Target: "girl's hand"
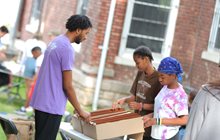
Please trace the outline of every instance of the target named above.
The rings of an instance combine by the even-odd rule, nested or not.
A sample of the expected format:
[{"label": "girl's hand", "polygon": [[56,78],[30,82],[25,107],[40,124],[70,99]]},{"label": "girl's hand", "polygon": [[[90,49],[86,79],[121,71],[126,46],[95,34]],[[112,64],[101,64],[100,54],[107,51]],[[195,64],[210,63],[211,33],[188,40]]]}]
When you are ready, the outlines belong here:
[{"label": "girl's hand", "polygon": [[125,102],[125,98],[121,98],[123,99],[120,99],[113,103],[112,107],[113,109],[120,108],[121,108],[121,107]]},{"label": "girl's hand", "polygon": [[146,120],[144,124],[145,129],[146,128],[152,126],[152,125],[156,125],[156,118],[150,118],[146,119]]},{"label": "girl's hand", "polygon": [[130,109],[135,110],[142,110],[142,106],[141,103],[135,102],[131,102],[128,104]]}]

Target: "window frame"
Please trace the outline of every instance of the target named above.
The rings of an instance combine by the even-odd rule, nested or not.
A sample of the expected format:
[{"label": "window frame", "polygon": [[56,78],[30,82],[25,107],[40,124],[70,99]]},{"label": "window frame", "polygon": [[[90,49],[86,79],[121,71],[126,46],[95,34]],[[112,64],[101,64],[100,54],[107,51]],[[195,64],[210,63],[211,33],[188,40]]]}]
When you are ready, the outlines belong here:
[{"label": "window frame", "polygon": [[[36,33],[39,29],[41,24],[41,17],[42,11],[44,0],[38,1],[40,0],[33,0],[32,6],[31,9],[31,13],[29,18],[29,22],[28,23],[25,27],[26,30],[32,33]],[[32,20],[36,17],[34,17],[35,14],[33,13],[36,13],[39,12],[39,15],[38,19]],[[35,3],[39,3],[39,9],[37,8],[37,4]]]},{"label": "window frame", "polygon": [[211,29],[210,34],[208,46],[208,50],[218,50],[220,49],[216,49],[215,46],[218,30],[218,27],[220,30],[220,0],[216,0],[215,8],[213,17]]},{"label": "window frame", "polygon": [[219,27],[220,29],[220,0],[216,0],[214,12],[212,22],[209,38],[207,50],[203,51],[201,55],[201,58],[205,60],[219,64],[220,60],[220,49],[215,48],[215,42],[217,37],[218,29]]},{"label": "window frame", "polygon": [[[132,54],[133,56],[134,49],[126,48],[126,46],[128,35],[134,35],[131,33],[129,33],[130,27],[131,24],[133,11],[135,0],[128,0],[127,3],[127,7],[126,12],[123,29],[121,39],[119,51],[118,56],[116,56],[115,61],[116,64],[120,64],[134,66],[134,61],[126,62],[127,60],[131,60],[133,59]],[[155,65],[158,65],[160,61],[161,61],[163,57],[170,56],[170,53],[173,40],[176,22],[180,1],[181,0],[171,0],[170,12],[168,18],[167,27],[164,40],[164,44],[163,42],[161,53],[154,53],[153,51],[153,54],[155,61],[154,60]],[[153,4],[149,4],[149,6],[159,7],[163,7],[168,8],[167,6],[160,6]],[[157,39],[156,36],[155,39]]]}]

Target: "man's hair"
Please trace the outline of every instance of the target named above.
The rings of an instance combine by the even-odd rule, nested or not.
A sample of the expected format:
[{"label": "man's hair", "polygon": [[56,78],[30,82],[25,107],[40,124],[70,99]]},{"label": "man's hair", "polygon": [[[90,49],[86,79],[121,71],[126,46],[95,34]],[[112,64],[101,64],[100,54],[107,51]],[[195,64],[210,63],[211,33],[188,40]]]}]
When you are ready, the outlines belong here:
[{"label": "man's hair", "polygon": [[148,57],[150,60],[151,62],[153,59],[153,57],[151,51],[148,47],[142,45],[138,47],[137,47],[134,52],[133,55],[133,56],[137,55],[143,57]]},{"label": "man's hair", "polygon": [[71,32],[74,31],[76,31],[78,29],[84,30],[85,29],[92,28],[92,25],[90,20],[87,16],[83,15],[74,15],[69,18],[68,19],[66,23],[66,29]]},{"label": "man's hair", "polygon": [[41,48],[37,46],[33,48],[32,48],[31,52],[37,51],[41,51]]},{"label": "man's hair", "polygon": [[7,27],[5,26],[1,26],[0,29],[0,31],[5,33],[9,33],[9,31]]}]

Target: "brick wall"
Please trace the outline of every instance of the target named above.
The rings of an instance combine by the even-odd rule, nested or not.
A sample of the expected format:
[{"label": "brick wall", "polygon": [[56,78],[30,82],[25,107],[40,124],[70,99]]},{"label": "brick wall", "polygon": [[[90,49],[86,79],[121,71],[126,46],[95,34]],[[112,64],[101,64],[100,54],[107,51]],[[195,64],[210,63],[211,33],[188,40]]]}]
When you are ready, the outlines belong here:
[{"label": "brick wall", "polygon": [[46,0],[44,4],[43,10],[42,21],[44,27],[42,27],[43,29],[43,36],[44,40],[48,42],[49,38],[48,33],[51,31],[57,31],[61,33],[65,33],[66,31],[65,24],[67,20],[71,15],[75,14],[76,10],[76,8],[77,0],[69,0],[64,2],[62,1]]},{"label": "brick wall", "polygon": [[181,61],[184,71],[186,75],[185,79],[186,85],[196,88],[199,88],[203,84],[210,80],[216,79],[220,78],[220,74],[219,69],[217,64],[201,59],[201,55],[203,51],[207,50],[209,37],[212,21],[215,4],[215,0],[181,0],[177,21],[175,33],[171,55],[177,58]]},{"label": "brick wall", "polygon": [[[209,80],[218,79],[220,78],[220,72],[217,64],[201,59],[201,53],[207,49],[209,36],[212,22],[213,13],[215,5],[215,0],[181,0],[177,20],[173,44],[171,52],[171,56],[178,58],[182,64],[185,74],[184,82],[188,86],[199,88],[204,83]],[[91,81],[95,81],[97,73],[88,73],[82,70],[82,65],[86,64],[92,68],[98,69],[100,60],[101,52],[99,46],[103,45],[109,10],[111,1],[98,0],[94,1],[89,1],[88,5],[88,9],[86,14],[91,20],[93,27],[86,41],[85,40],[82,44],[81,52],[76,54],[76,69],[82,72],[83,77],[95,78]],[[128,66],[120,65],[114,63],[115,58],[118,54],[121,38],[127,4],[127,0],[117,0],[111,33],[107,58],[105,68],[113,71],[113,76],[104,76],[104,80],[110,80],[110,83],[115,83],[115,87],[121,84],[125,84],[126,90],[129,88],[136,74],[136,68]],[[44,41],[48,42],[48,32],[55,29],[61,32],[65,32],[65,25],[66,19],[76,11],[77,0],[56,1],[50,0],[46,0],[43,9],[42,21],[43,25],[43,36]],[[21,38],[25,40],[31,37],[33,35],[25,30],[25,26],[28,22],[31,9],[32,0],[26,0],[21,24]],[[94,86],[88,89],[77,81],[76,81],[80,91],[83,93],[88,93],[91,99],[94,92]],[[101,97],[105,98],[106,95],[116,93],[112,87],[112,91],[104,89],[103,88]],[[114,85],[109,84],[109,87]]]}]

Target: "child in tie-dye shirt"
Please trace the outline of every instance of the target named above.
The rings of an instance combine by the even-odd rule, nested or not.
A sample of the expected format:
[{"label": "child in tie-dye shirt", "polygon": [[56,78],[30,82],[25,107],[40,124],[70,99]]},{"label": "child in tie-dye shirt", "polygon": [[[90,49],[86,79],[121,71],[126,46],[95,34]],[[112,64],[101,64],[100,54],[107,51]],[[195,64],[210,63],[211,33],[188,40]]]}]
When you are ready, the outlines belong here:
[{"label": "child in tie-dye shirt", "polygon": [[155,99],[154,109],[154,113],[151,115],[147,115],[144,117],[145,127],[147,127],[152,126],[151,137],[156,140],[178,140],[178,132],[181,125],[185,125],[187,123],[188,117],[188,98],[182,86],[179,82],[181,82],[182,78],[181,76],[182,70],[180,63],[174,58],[170,57],[167,57],[162,60],[158,68],[159,73],[159,80],[162,85],[164,85],[160,92],[158,94]]}]

